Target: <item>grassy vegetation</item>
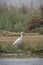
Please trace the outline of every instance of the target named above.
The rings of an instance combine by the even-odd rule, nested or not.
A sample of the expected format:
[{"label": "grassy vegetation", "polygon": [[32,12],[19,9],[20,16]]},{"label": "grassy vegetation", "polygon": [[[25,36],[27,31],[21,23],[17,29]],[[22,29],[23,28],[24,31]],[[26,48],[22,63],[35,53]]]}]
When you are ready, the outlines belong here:
[{"label": "grassy vegetation", "polygon": [[[21,8],[19,8],[11,6],[10,10],[9,7],[8,7],[4,4],[2,7],[0,4],[0,30],[3,29],[3,30],[14,31],[19,32],[24,31],[26,27],[25,28],[25,23],[31,19],[35,17],[40,17],[41,15],[40,16],[40,11],[31,9],[31,6],[29,9],[26,7],[23,6],[23,4]],[[29,10],[30,10],[30,11],[29,12]]]}]

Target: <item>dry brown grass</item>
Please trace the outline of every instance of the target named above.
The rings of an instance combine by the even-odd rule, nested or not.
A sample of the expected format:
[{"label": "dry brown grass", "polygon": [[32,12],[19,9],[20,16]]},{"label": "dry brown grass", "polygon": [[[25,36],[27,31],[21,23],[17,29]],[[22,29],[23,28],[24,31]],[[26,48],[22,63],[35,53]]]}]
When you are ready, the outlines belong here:
[{"label": "dry brown grass", "polygon": [[25,36],[24,39],[24,43],[27,43],[31,45],[32,46],[33,45],[42,44],[43,46],[43,35],[36,35],[38,36],[35,35],[33,36]]},{"label": "dry brown grass", "polygon": [[[23,43],[26,43],[27,45],[27,43],[31,45],[42,44],[43,46],[43,35],[41,35],[35,34],[37,35],[33,34],[26,33],[23,38]],[[18,35],[14,36],[1,36],[0,39],[0,43],[6,43],[4,44],[8,43],[12,43],[20,36]],[[16,34],[18,34],[17,32]]]}]

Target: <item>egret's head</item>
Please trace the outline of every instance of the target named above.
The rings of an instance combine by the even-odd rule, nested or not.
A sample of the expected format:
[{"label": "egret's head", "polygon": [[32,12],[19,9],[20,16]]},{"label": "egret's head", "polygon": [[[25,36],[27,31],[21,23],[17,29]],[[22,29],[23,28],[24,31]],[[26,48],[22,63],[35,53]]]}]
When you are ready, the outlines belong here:
[{"label": "egret's head", "polygon": [[22,35],[24,35],[24,32],[21,32]]}]

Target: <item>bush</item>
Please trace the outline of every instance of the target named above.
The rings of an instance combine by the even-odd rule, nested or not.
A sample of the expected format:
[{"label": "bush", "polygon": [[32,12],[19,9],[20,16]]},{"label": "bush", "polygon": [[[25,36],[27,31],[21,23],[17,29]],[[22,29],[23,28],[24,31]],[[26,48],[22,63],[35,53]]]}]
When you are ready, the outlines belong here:
[{"label": "bush", "polygon": [[42,26],[39,30],[39,34],[43,34],[43,28]]}]

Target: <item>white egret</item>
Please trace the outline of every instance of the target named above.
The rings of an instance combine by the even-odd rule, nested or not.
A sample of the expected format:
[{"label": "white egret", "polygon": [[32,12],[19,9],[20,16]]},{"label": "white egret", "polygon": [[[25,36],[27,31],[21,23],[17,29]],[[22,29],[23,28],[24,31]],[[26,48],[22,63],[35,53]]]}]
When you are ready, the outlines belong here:
[{"label": "white egret", "polygon": [[21,32],[21,36],[18,38],[16,40],[13,44],[20,44],[23,38],[23,32]]}]

